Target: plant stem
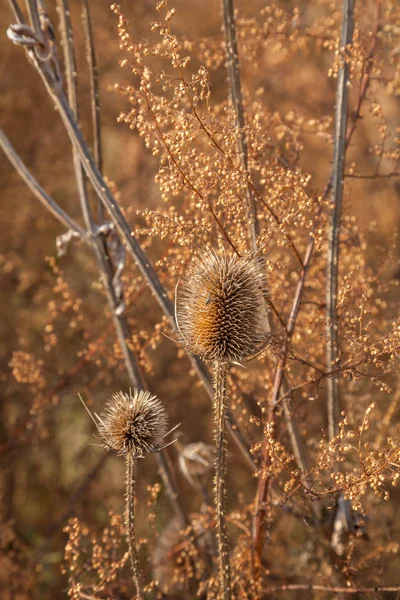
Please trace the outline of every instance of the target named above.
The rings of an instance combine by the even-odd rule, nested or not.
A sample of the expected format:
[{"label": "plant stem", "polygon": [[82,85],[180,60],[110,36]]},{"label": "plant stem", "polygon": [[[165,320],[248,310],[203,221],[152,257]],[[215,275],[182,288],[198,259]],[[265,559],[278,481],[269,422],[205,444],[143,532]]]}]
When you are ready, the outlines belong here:
[{"label": "plant stem", "polygon": [[[339,257],[339,242],[344,182],[347,118],[349,89],[348,85],[349,77],[349,64],[344,53],[342,58],[343,63],[339,70],[336,100],[335,135],[332,184],[332,210],[328,235],[327,280],[326,296],[327,308],[327,332],[328,342],[326,348],[327,364],[329,369],[337,367],[339,359],[339,343],[337,305]],[[338,374],[334,372],[327,382],[327,403],[329,440],[331,440],[337,435],[340,412]],[[344,0],[341,41],[341,50],[345,53],[346,46],[351,43],[353,32],[353,22],[354,0]]]},{"label": "plant stem", "polygon": [[228,540],[225,516],[226,490],[225,484],[226,466],[226,391],[227,363],[215,362],[215,390],[214,401],[215,419],[216,427],[215,431],[216,451],[216,467],[214,496],[217,524],[218,556],[220,588],[223,600],[230,600],[231,596],[231,591],[230,570],[228,548]]},{"label": "plant stem", "polygon": [[129,548],[130,561],[133,574],[133,578],[136,588],[136,600],[143,600],[144,596],[141,587],[141,575],[140,566],[136,543],[135,522],[135,488],[136,462],[131,453],[128,453],[126,457],[126,514],[127,540]]},{"label": "plant stem", "polygon": [[[328,233],[327,274],[326,292],[327,318],[326,331],[327,335],[326,358],[328,368],[336,369],[339,365],[340,357],[338,312],[337,307],[341,220],[344,185],[344,177],[346,153],[346,137],[349,94],[349,82],[350,66],[346,57],[346,48],[352,41],[354,25],[354,8],[355,0],[344,0],[343,5],[342,26],[340,46],[342,54],[342,63],[339,70],[336,97],[334,149],[332,180],[332,208]],[[331,377],[327,381],[327,402],[328,432],[329,440],[333,439],[339,434],[340,403],[339,376],[338,372],[333,372]],[[344,496],[340,495],[333,527],[331,545],[338,554],[343,554],[342,539],[344,531],[352,529],[351,514],[351,500],[344,500]],[[335,462],[335,470],[339,471],[340,465]]]},{"label": "plant stem", "polygon": [[[248,149],[246,137],[244,129],[245,125],[242,93],[237,39],[233,0],[222,0],[222,4],[225,34],[227,63],[229,78],[231,100],[235,112],[236,124],[238,128],[237,143],[241,162],[246,178],[249,178],[248,165]],[[248,218],[250,230],[251,247],[254,252],[257,248],[257,238],[260,232],[255,199],[254,194],[248,181],[246,192],[246,197],[248,208]]]}]

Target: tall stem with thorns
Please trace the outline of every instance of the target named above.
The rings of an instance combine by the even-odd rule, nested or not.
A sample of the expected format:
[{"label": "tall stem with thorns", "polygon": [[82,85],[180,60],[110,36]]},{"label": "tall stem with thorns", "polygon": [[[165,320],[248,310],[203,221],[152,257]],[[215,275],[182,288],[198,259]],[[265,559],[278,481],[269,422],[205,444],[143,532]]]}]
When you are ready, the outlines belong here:
[{"label": "tall stem with thorns", "polygon": [[226,383],[228,366],[227,363],[217,360],[214,365],[215,381],[214,407],[215,415],[215,429],[216,457],[215,478],[214,495],[217,525],[219,577],[223,600],[229,600],[231,597],[231,586],[227,531],[225,515],[226,493],[225,481],[226,471]]},{"label": "tall stem with thorns", "polygon": [[137,600],[143,600],[144,598],[141,585],[141,573],[136,541],[135,518],[135,500],[136,478],[136,461],[131,453],[126,454],[126,516],[127,540],[129,548],[129,553],[134,582],[136,586],[136,596]]}]

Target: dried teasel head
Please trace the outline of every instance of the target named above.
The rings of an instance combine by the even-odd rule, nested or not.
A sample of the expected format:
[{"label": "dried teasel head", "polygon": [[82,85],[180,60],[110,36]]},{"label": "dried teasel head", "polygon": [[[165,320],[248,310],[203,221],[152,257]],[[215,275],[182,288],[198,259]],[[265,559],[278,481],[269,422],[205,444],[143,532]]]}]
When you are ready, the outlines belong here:
[{"label": "dried teasel head", "polygon": [[211,472],[213,468],[215,448],[202,442],[197,442],[185,445],[179,444],[178,448],[179,454],[179,466],[181,471],[186,478],[193,486],[197,486],[199,482],[206,481],[207,477]]},{"label": "dried teasel head", "polygon": [[255,354],[265,345],[269,338],[269,331],[265,289],[263,283],[263,277],[258,262],[252,257],[220,256],[209,250],[195,259],[186,278],[181,285],[176,303],[176,319],[185,346],[191,353],[199,355],[206,361],[239,362]]},{"label": "dried teasel head", "polygon": [[113,395],[112,399],[107,402],[105,410],[100,416],[96,416],[98,420],[97,427],[102,441],[105,447],[116,452],[120,455],[131,453],[136,457],[142,457],[147,454],[157,452],[164,446],[164,439],[167,433],[167,418],[165,410],[161,402],[157,397],[146,391],[135,389],[128,394],[121,391]]}]

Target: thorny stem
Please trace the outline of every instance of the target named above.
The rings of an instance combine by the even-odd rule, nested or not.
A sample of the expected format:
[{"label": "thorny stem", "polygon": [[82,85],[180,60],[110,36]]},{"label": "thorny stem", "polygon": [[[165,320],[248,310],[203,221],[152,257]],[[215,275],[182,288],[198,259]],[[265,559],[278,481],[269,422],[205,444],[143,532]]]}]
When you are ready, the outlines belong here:
[{"label": "thorny stem", "polygon": [[135,502],[136,468],[136,462],[131,453],[128,453],[126,457],[126,516],[127,540],[129,548],[129,553],[134,582],[136,587],[136,600],[143,600],[144,596],[141,587],[141,573],[138,553],[137,551],[135,527]]},{"label": "thorny stem", "polygon": [[[343,62],[339,70],[338,77],[336,105],[334,151],[332,182],[332,210],[328,235],[327,278],[326,298],[327,306],[327,338],[326,354],[328,368],[334,368],[339,363],[339,347],[337,301],[338,288],[339,252],[340,251],[339,242],[344,182],[345,152],[349,90],[348,84],[350,67],[345,55],[346,47],[352,43],[354,0],[344,0],[341,41],[342,57]],[[339,398],[339,384],[337,372],[327,379],[327,395],[328,429],[329,439],[331,440],[338,434],[338,424],[340,415]]]},{"label": "thorny stem", "polygon": [[226,474],[226,405],[227,398],[226,387],[227,372],[228,368],[227,364],[217,360],[214,366],[215,378],[215,390],[214,401],[215,419],[216,463],[215,476],[214,499],[217,523],[218,558],[219,566],[219,576],[221,596],[224,600],[230,600],[231,596],[231,586],[227,531],[225,514],[226,496],[225,478]]}]

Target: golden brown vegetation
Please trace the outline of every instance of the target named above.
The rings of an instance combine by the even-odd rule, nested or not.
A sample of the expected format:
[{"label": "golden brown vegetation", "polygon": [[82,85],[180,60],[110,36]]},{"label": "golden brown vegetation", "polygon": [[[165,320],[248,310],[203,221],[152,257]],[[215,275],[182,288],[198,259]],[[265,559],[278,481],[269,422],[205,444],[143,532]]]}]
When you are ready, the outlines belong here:
[{"label": "golden brown vegetation", "polygon": [[[28,0],[26,13],[12,0],[0,17],[8,36],[0,39],[0,54],[4,56],[0,143],[17,174],[2,155],[2,343],[0,583],[1,598],[129,599],[134,597],[219,599],[393,597],[400,594],[398,509],[400,472],[399,389],[400,334],[398,241],[400,156],[398,119],[400,7],[392,0],[353,0],[239,1],[233,21],[231,1],[135,3],[110,8],[98,2],[60,0],[56,8]],[[160,397],[171,424],[180,423],[178,442],[163,449],[166,421],[152,431],[138,427],[129,399]],[[78,399],[80,393],[92,413],[101,413],[116,390],[142,389],[139,396],[121,393],[99,420],[100,441],[127,457],[127,508],[125,521],[122,460],[89,443],[93,425]],[[217,452],[214,503],[212,499],[212,399],[215,407]],[[144,453],[161,450],[137,462],[145,432]]]}]

